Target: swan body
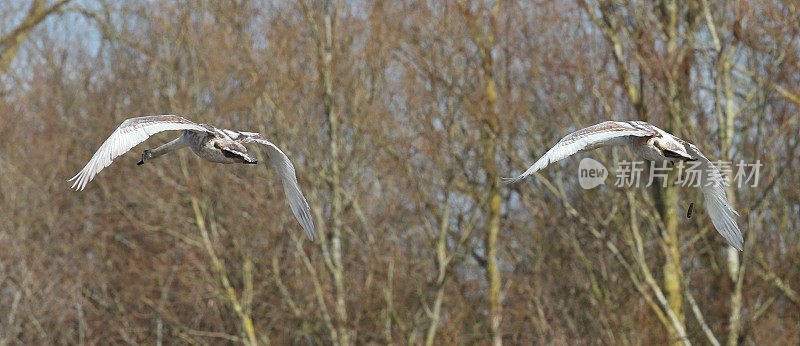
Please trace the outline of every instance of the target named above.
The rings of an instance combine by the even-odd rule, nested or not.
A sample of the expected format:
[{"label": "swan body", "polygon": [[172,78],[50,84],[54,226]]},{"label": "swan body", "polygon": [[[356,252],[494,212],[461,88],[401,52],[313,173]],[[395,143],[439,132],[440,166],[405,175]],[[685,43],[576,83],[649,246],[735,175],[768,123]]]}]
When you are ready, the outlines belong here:
[{"label": "swan body", "polygon": [[308,237],[313,240],[315,233],[315,229],[310,212],[310,208],[299,187],[293,165],[284,152],[260,134],[253,132],[245,132],[221,129],[208,124],[198,124],[176,115],[154,115],[127,119],[117,128],[99,148],[82,170],[68,181],[75,181],[71,187],[81,191],[103,168],[110,165],[115,158],[125,153],[151,136],[159,132],[171,130],[183,130],[181,136],[176,139],[154,149],[143,150],[141,159],[136,165],[142,165],[147,161],[165,154],[188,146],[198,156],[208,161],[226,164],[240,163],[245,164],[257,164],[257,160],[249,155],[244,144],[253,143],[264,145],[273,164],[281,178],[286,196],[293,214],[304,229]]},{"label": "swan body", "polygon": [[618,122],[614,121],[606,121],[574,132],[564,137],[523,173],[514,178],[502,178],[504,183],[515,183],[555,162],[577,153],[605,146],[618,145],[627,145],[638,158],[656,162],[699,161],[700,177],[699,181],[704,197],[705,206],[716,229],[732,246],[741,251],[743,247],[743,237],[733,216],[739,214],[729,206],[721,173],[699,150],[696,146],[677,137],[647,122],[637,121]]}]

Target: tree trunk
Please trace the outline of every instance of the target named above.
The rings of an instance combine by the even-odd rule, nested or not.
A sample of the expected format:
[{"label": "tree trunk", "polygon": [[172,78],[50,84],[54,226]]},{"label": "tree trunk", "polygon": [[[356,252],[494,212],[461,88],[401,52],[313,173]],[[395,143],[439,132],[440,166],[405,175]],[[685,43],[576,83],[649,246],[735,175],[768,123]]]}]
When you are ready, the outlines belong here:
[{"label": "tree trunk", "polygon": [[338,318],[339,340],[340,345],[350,345],[350,334],[347,328],[346,292],[344,286],[341,241],[342,219],[342,199],[341,174],[339,164],[340,157],[341,125],[335,106],[333,90],[332,73],[333,45],[333,25],[334,7],[330,1],[325,1],[323,18],[324,24],[324,37],[322,45],[322,79],[324,91],[323,100],[329,128],[330,172],[330,184],[332,199],[331,254],[333,265],[332,274],[335,292],[335,310]]},{"label": "tree trunk", "polygon": [[[681,266],[680,243],[680,238],[678,230],[678,217],[676,207],[678,203],[678,192],[674,185],[677,172],[672,172],[668,177],[667,187],[657,191],[656,197],[659,212],[664,225],[663,234],[665,242],[664,248],[666,261],[663,271],[663,283],[669,307],[677,317],[681,326],[685,331],[685,320],[683,310],[683,295],[682,288],[683,274]],[[667,111],[665,115],[665,130],[674,133],[681,125],[682,107],[679,92],[680,83],[676,78],[688,78],[676,67],[667,82]],[[678,43],[680,36],[678,28],[679,24],[678,4],[676,0],[670,0],[665,4],[667,35],[667,57],[676,57],[680,55]],[[674,345],[682,344],[677,331],[673,327],[669,327],[670,337],[669,342]],[[685,57],[678,57],[676,65],[680,66]]]},{"label": "tree trunk", "polygon": [[459,1],[460,8],[465,17],[474,42],[478,49],[481,61],[481,71],[485,81],[486,105],[486,110],[482,119],[481,134],[482,160],[486,175],[486,182],[487,186],[482,197],[486,218],[484,245],[486,260],[486,277],[489,289],[488,296],[488,318],[490,338],[493,345],[502,345],[502,334],[500,327],[502,318],[501,285],[501,274],[498,267],[497,258],[498,237],[500,229],[501,196],[499,190],[499,178],[496,157],[499,133],[497,88],[493,68],[494,62],[491,53],[494,47],[494,35],[492,26],[496,21],[499,10],[500,2],[496,2],[492,8],[488,28],[488,33],[484,34],[484,25],[481,15],[472,12],[468,4]]},{"label": "tree trunk", "polygon": [[27,15],[20,25],[6,35],[0,38],[0,76],[2,76],[7,70],[25,39],[31,33],[35,26],[42,22],[49,15],[59,10],[60,8],[71,0],[62,0],[52,6],[46,8],[44,4],[45,0],[34,0],[32,3]]},{"label": "tree trunk", "polygon": [[489,312],[490,332],[493,345],[502,345],[502,334],[500,330],[500,325],[502,318],[502,307],[500,293],[501,274],[498,267],[497,260],[498,235],[500,230],[501,197],[499,191],[499,178],[495,159],[497,148],[497,140],[499,129],[497,114],[497,93],[496,84],[493,72],[493,60],[491,54],[493,42],[489,39],[481,48],[482,67],[486,82],[486,92],[488,111],[486,115],[482,144],[483,148],[483,159],[486,172],[488,188],[485,195],[485,199],[488,203],[485,245],[487,265],[486,272],[489,289]]},{"label": "tree trunk", "polygon": [[[729,245],[726,248],[726,252],[728,271],[734,287],[733,291],[730,296],[730,311],[727,341],[727,345],[734,346],[738,344],[741,328],[741,314],[743,305],[742,298],[742,288],[744,277],[744,267],[740,262],[739,251]],[[729,54],[725,54],[721,55],[721,62],[722,67],[721,71],[722,83],[725,95],[724,100],[725,103],[724,114],[721,118],[719,126],[721,159],[731,161],[731,149],[733,144],[734,124],[734,120],[736,113],[736,108],[734,102],[734,87],[730,81],[731,59],[733,52]],[[725,187],[729,205],[736,209],[736,196],[732,184]]]}]

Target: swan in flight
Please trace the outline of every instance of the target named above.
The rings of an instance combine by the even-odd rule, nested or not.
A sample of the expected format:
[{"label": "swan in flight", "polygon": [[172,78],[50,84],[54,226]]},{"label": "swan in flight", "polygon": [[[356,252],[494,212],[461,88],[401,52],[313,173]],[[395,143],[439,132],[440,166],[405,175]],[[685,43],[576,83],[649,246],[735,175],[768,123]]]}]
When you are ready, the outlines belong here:
[{"label": "swan in flight", "polygon": [[72,188],[81,190],[104,168],[110,165],[114,159],[130,150],[156,133],[169,130],[183,130],[182,135],[176,139],[154,149],[144,150],[141,160],[136,165],[142,165],[147,161],[175,150],[189,146],[197,156],[212,162],[228,164],[233,163],[257,164],[257,160],[250,156],[243,144],[256,143],[266,146],[269,157],[281,178],[286,196],[292,211],[310,239],[313,240],[315,233],[309,206],[298,185],[294,167],[285,153],[259,133],[234,131],[215,127],[207,124],[198,124],[176,115],[155,115],[127,119],[116,129],[100,147],[81,171],[68,181],[74,181]]},{"label": "swan in flight", "polygon": [[583,152],[604,146],[627,144],[636,156],[642,159],[658,162],[671,161],[699,161],[699,181],[704,197],[705,206],[715,228],[732,246],[741,251],[743,244],[743,237],[733,216],[738,213],[729,206],[721,173],[699,150],[696,146],[670,134],[647,122],[637,121],[618,122],[614,121],[606,121],[574,132],[564,137],[523,173],[515,178],[501,178],[504,183],[514,184],[553,163],[579,152]]}]

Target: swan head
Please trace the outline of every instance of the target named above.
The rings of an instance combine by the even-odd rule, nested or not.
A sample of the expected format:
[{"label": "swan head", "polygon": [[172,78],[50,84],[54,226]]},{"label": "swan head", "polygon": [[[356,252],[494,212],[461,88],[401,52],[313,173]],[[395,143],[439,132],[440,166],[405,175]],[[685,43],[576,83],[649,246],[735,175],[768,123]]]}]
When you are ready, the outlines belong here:
[{"label": "swan head", "polygon": [[667,160],[676,161],[694,161],[695,159],[686,151],[685,146],[676,140],[669,138],[661,137],[663,138],[654,138],[653,144],[660,152]]},{"label": "swan head", "polygon": [[221,152],[224,157],[231,159],[239,163],[250,164],[257,164],[257,160],[248,154],[246,148],[242,145],[238,143],[234,142],[230,142],[222,144],[216,141],[213,143],[213,147],[220,152]]}]

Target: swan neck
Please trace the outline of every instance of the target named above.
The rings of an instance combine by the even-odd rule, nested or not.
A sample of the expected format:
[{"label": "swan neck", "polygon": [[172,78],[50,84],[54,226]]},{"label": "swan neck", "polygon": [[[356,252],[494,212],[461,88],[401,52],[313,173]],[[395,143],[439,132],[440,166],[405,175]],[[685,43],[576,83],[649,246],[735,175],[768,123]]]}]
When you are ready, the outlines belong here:
[{"label": "swan neck", "polygon": [[151,158],[155,158],[165,154],[172,151],[185,147],[188,145],[184,139],[184,135],[180,137],[154,149],[150,150]]}]

